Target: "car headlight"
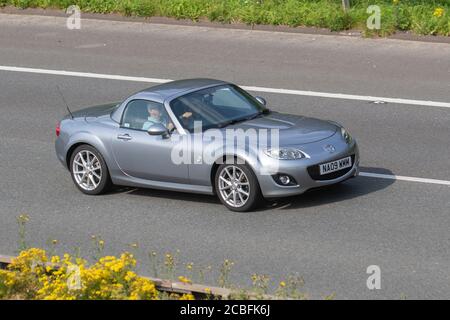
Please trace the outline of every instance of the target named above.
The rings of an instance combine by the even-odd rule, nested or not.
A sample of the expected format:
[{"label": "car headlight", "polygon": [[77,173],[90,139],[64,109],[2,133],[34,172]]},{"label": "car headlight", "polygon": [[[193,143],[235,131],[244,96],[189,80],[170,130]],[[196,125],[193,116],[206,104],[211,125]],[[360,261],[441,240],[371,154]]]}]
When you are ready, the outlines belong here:
[{"label": "car headlight", "polygon": [[353,141],[351,140],[353,140],[350,134],[342,127],[341,128],[341,134],[344,139],[348,145],[349,144]]},{"label": "car headlight", "polygon": [[270,149],[271,148],[264,150],[264,153],[270,157],[280,160],[294,160],[306,158],[309,158],[309,156],[301,150],[293,148],[276,148]]}]

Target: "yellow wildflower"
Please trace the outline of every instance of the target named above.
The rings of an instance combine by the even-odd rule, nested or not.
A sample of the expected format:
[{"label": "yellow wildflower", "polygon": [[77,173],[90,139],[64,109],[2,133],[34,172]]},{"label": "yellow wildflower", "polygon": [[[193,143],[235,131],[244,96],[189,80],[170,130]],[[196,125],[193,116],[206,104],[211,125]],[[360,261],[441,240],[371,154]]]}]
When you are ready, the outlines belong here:
[{"label": "yellow wildflower", "polygon": [[433,15],[433,16],[437,17],[441,17],[443,16],[445,11],[444,10],[443,8],[439,7],[435,9]]},{"label": "yellow wildflower", "polygon": [[51,262],[52,264],[56,264],[60,263],[60,257],[58,256],[52,256],[51,258]]},{"label": "yellow wildflower", "polygon": [[191,280],[183,276],[179,276],[178,279],[180,282],[187,284],[191,284],[192,282]]},{"label": "yellow wildflower", "polygon": [[19,214],[18,220],[19,222],[24,223],[29,221],[29,216],[25,214],[21,214],[20,216]]}]

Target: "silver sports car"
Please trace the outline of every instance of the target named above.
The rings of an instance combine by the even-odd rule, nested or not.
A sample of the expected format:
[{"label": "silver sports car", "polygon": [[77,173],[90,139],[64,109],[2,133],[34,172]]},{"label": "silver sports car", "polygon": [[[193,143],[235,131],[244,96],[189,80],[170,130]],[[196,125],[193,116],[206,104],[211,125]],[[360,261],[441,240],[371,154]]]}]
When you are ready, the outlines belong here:
[{"label": "silver sports car", "polygon": [[56,127],[56,153],[58,158],[70,172],[76,186],[85,194],[96,195],[105,192],[113,185],[151,188],[216,195],[225,206],[234,211],[248,211],[258,205],[265,198],[276,198],[301,194],[310,189],[341,182],[358,175],[359,157],[357,143],[340,124],[302,116],[282,114],[268,109],[263,98],[253,96],[236,85],[223,81],[207,79],[192,79],[171,82],[155,86],[132,95],[122,102],[91,107],[69,113]]}]

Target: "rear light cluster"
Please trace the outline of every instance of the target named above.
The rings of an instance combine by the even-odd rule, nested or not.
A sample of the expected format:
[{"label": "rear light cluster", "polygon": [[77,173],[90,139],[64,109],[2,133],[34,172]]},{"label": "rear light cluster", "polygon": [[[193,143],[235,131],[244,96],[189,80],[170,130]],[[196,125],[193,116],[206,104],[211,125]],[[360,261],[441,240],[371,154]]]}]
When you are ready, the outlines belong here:
[{"label": "rear light cluster", "polygon": [[55,133],[56,133],[56,137],[59,137],[60,133],[60,124],[59,122],[56,126]]}]

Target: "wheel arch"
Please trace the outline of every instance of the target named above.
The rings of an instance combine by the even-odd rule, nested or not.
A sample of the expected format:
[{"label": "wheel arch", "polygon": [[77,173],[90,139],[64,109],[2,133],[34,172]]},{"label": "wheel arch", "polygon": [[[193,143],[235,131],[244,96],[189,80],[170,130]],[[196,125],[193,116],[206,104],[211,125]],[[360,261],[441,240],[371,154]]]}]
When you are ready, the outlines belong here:
[{"label": "wheel arch", "polygon": [[100,153],[104,160],[108,168],[110,165],[110,160],[105,146],[101,140],[97,137],[94,137],[92,134],[82,133],[76,137],[72,139],[71,143],[69,143],[67,149],[65,159],[68,168],[70,171],[70,160],[72,155],[76,148],[82,145],[87,145],[96,149]]},{"label": "wheel arch", "polygon": [[66,159],[65,159],[67,167],[70,171],[70,160],[72,156],[75,149],[82,145],[87,145],[95,148],[95,146],[94,146],[89,143],[81,142],[77,142],[70,146],[66,154]]}]

